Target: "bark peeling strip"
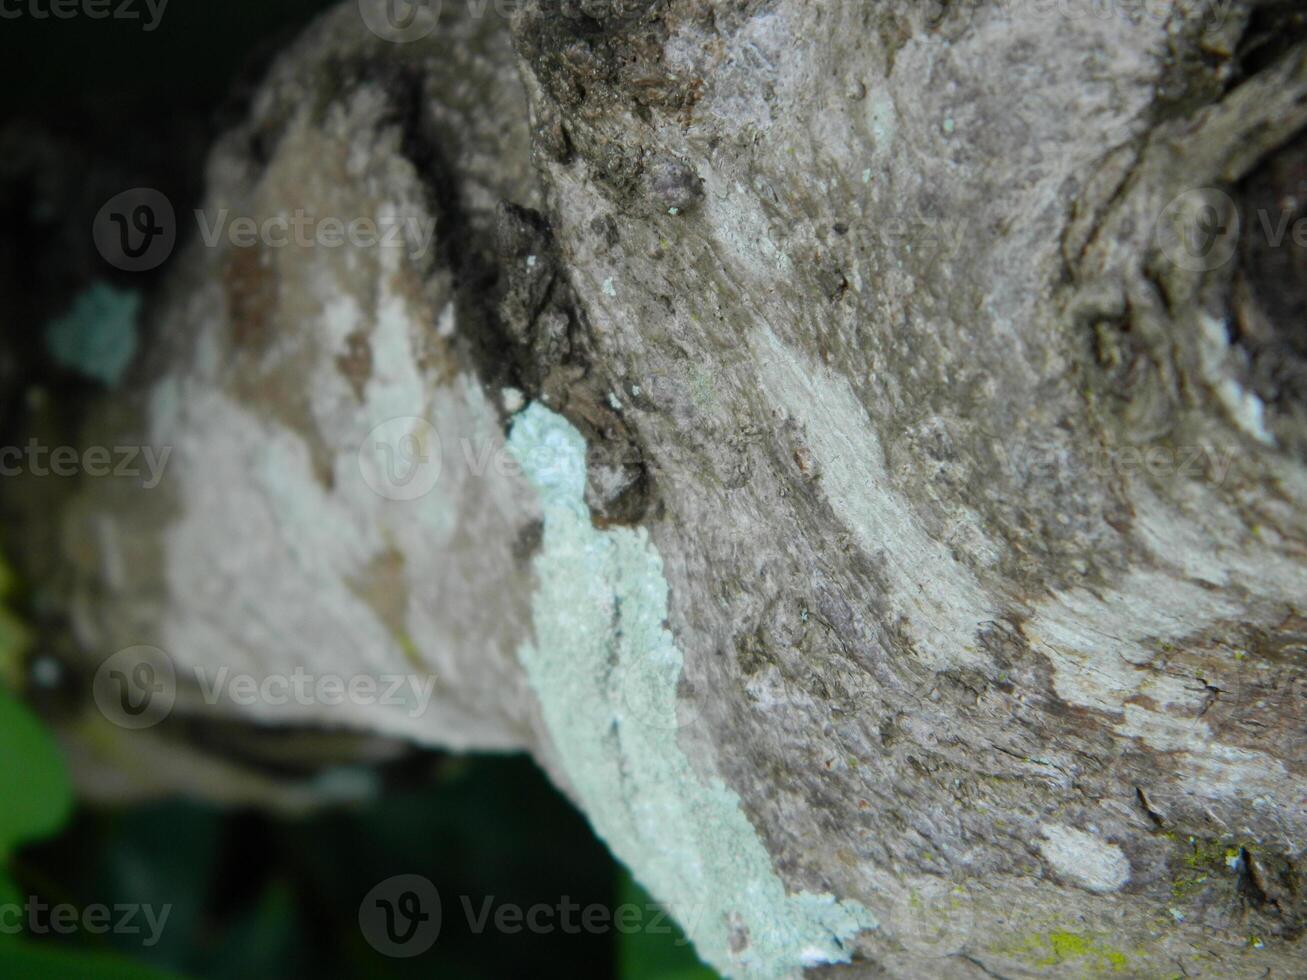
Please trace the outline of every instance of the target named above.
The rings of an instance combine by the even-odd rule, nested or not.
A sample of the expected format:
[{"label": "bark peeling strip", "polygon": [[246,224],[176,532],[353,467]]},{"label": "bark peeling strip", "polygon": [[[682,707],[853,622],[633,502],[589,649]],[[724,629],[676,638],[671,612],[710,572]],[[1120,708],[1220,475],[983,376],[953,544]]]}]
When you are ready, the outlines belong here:
[{"label": "bark peeling strip", "polygon": [[[909,627],[920,658],[936,671],[963,666],[984,667],[985,660],[975,639],[985,625],[1001,616],[971,571],[951,554],[950,548],[932,537],[917,518],[910,502],[892,486],[881,442],[868,414],[847,382],[785,344],[765,325],[748,338],[767,398],[800,424],[821,476],[822,489],[832,509],[869,555],[883,556],[895,591],[883,598],[893,604],[894,614],[886,620],[903,620]],[[998,554],[995,548],[986,541],[984,551]]]},{"label": "bark peeling strip", "polygon": [[[532,603],[536,642],[522,646],[520,657],[568,777],[600,836],[680,921],[702,958],[723,974],[764,978],[798,976],[803,968],[848,961],[850,954],[843,941],[878,924],[870,912],[858,903],[808,891],[790,896],[734,792],[718,778],[701,778],[677,743],[677,684],[683,658],[666,626],[668,589],[660,557],[643,528],[594,529],[583,499],[586,479],[584,438],[565,419],[534,402],[515,420],[508,446],[541,497],[545,542],[535,564],[539,584]],[[636,714],[625,696],[632,671],[648,672],[649,659],[660,663],[655,673],[666,680]]]}]

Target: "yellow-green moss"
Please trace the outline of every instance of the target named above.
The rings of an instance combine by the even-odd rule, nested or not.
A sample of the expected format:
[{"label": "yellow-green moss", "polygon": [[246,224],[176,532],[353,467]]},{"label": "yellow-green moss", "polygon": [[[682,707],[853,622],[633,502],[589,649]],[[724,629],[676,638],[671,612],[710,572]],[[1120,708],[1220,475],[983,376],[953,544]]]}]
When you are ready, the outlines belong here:
[{"label": "yellow-green moss", "polygon": [[1197,869],[1218,869],[1224,866],[1226,857],[1238,854],[1238,848],[1232,848],[1220,841],[1202,839],[1191,836],[1188,840],[1190,851],[1185,857],[1184,862],[1187,867]]},{"label": "yellow-green moss", "polygon": [[1192,836],[1178,839],[1171,835],[1167,835],[1178,842],[1179,856],[1171,887],[1171,896],[1174,902],[1183,903],[1212,887],[1222,885],[1233,886],[1233,862],[1241,854],[1241,847],[1229,840],[1204,839]]},{"label": "yellow-green moss", "polygon": [[1024,936],[994,948],[994,952],[1014,957],[1042,969],[1072,964],[1083,974],[1094,975],[1126,972],[1130,959],[1125,952],[1108,944],[1103,937],[1093,934],[1084,934],[1063,930],[1054,930]]}]

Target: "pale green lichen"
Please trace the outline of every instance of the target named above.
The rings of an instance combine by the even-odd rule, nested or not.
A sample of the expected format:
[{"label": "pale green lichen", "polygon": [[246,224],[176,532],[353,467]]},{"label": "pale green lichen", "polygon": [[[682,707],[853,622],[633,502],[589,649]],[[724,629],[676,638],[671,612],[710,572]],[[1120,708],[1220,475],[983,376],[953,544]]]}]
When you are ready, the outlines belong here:
[{"label": "pale green lichen", "polygon": [[134,356],[137,343],[137,323],[141,306],[141,294],[134,290],[119,290],[105,283],[96,283],[77,297],[69,311],[47,325],[45,333],[46,346],[54,360],[62,366],[109,385],[116,385]]},{"label": "pale green lichen", "polygon": [[[543,546],[534,563],[539,583],[533,602],[535,642],[519,651],[528,680],[538,697],[558,758],[600,836],[681,923],[705,961],[724,974],[766,978],[797,975],[807,966],[849,961],[846,940],[877,923],[862,905],[826,894],[788,894],[737,795],[718,778],[698,773],[677,743],[677,686],[683,657],[667,627],[668,591],[660,556],[643,529],[595,529],[583,500],[586,479],[584,439],[564,418],[534,403],[515,420],[508,446],[539,493],[544,520]],[[639,710],[634,711],[627,691],[635,671],[645,680]]]}]

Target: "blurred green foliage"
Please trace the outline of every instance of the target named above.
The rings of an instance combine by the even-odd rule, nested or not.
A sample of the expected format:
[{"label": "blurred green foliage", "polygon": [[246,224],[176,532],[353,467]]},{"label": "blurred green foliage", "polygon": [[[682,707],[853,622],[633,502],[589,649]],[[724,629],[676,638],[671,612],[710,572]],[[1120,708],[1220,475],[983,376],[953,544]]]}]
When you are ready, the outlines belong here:
[{"label": "blurred green foliage", "polygon": [[[623,935],[620,942],[618,976],[622,980],[716,980],[715,972],[702,965],[680,929],[673,925],[671,934],[644,930]],[[651,897],[635,882],[628,872],[623,871],[621,875],[622,902],[644,905],[652,901]]]},{"label": "blurred green foliage", "polygon": [[[43,947],[21,939],[12,930],[19,925],[26,898],[12,871],[13,852],[18,846],[49,837],[63,828],[73,809],[72,789],[58,746],[41,721],[8,690],[0,686],[0,799],[5,802],[0,808],[0,976],[39,980],[66,980],[75,976],[87,980],[163,980],[163,975],[119,957]],[[19,661],[28,636],[12,612],[5,609],[3,621],[15,626],[0,636],[0,662],[12,665]],[[12,587],[12,576],[5,570],[0,596],[6,596]]]},{"label": "blurred green foliage", "polygon": [[[471,922],[484,901],[527,908],[537,903],[615,906],[650,901],[614,863],[580,816],[524,757],[431,758],[427,778],[366,804],[291,820],[176,801],[106,812],[81,809],[62,836],[23,851],[24,893],[76,905],[133,903],[171,910],[158,944],[146,948],[138,935],[43,937],[41,946],[107,947],[150,969],[205,980],[298,976],[392,980],[422,977],[495,978],[537,974],[542,963],[556,964],[568,977],[631,980],[700,980],[711,977],[675,929],[622,934],[615,930],[502,934],[491,926],[479,933]],[[385,958],[369,946],[358,926],[359,903],[374,885],[394,874],[419,873],[438,885],[443,907],[441,935],[431,950],[410,960]]]},{"label": "blurred green foliage", "polygon": [[0,976],[18,978],[25,980],[176,980],[172,975],[157,971],[114,955],[79,952],[24,943],[14,944],[0,942]]},{"label": "blurred green foliage", "polygon": [[62,827],[71,811],[72,797],[67,775],[57,747],[39,720],[7,691],[0,691],[0,754],[7,764],[0,766],[0,798],[6,802],[0,809],[0,855],[7,859],[16,845],[49,836]]}]

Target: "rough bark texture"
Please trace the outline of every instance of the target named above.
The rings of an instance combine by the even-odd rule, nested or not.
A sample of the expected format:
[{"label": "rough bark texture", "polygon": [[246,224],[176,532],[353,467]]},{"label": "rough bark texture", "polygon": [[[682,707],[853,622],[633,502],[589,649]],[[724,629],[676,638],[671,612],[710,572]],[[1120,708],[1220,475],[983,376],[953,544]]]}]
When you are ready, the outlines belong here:
[{"label": "rough bark texture", "polygon": [[[204,247],[198,240],[151,314],[146,359],[93,416],[85,442],[174,446],[159,489],[88,480],[53,525],[26,522],[32,576],[55,582],[87,674],[112,651],[144,644],[166,649],[179,674],[178,709],[159,729],[106,739],[69,726],[88,759],[185,736],[189,715],[344,728],[459,748],[531,750],[618,854],[682,918],[705,959],[726,973],[960,977],[1089,974],[1249,977],[1301,975],[1307,908],[1307,610],[1306,250],[1291,238],[1271,249],[1254,215],[1307,206],[1307,44],[1294,5],[756,0],[533,0],[506,21],[447,8],[425,38],[397,45],[373,35],[351,3],[312,29],[275,67],[244,124],[213,152],[207,205],[258,218],[301,206],[322,215],[413,218],[403,249]],[[266,677],[307,664],[317,672],[434,674],[429,710],[206,704],[189,676],[224,665]],[[428,493],[374,492],[398,438],[444,462]]]}]

